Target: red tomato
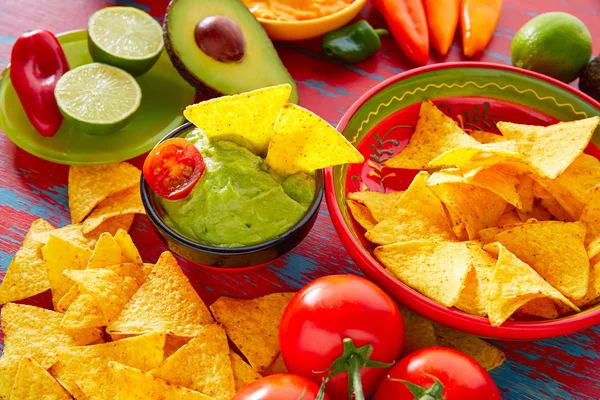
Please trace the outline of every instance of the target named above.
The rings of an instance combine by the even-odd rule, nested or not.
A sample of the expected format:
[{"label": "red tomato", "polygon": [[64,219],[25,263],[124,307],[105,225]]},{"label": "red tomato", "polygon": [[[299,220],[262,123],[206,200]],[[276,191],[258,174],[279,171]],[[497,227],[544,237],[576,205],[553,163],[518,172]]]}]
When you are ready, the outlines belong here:
[{"label": "red tomato", "polygon": [[[275,374],[255,381],[245,386],[237,392],[231,400],[315,400],[319,390],[319,386],[307,379],[299,376],[288,374]],[[327,396],[324,400],[328,400]]]},{"label": "red tomato", "polygon": [[175,200],[183,198],[188,195],[200,178],[205,170],[205,164],[202,156],[198,149],[188,140],[181,138],[172,138],[158,144],[148,155],[143,166],[144,177],[154,192],[164,198],[171,200]]},{"label": "red tomato", "polygon": [[[284,361],[290,372],[306,377],[320,384],[323,378],[329,376],[327,370],[344,352],[344,339],[349,338],[358,349],[369,344],[373,347],[370,360],[383,363],[393,363],[399,355],[402,348],[404,335],[403,322],[400,312],[394,301],[382,290],[371,282],[361,277],[350,275],[334,275],[318,279],[303,288],[291,301],[284,312],[279,328],[279,341]],[[364,368],[364,362],[356,366],[360,373],[364,395],[368,397],[373,394],[379,381],[384,377],[387,368]],[[334,376],[327,384],[327,392],[332,399],[348,399],[348,373],[344,371]],[[355,349],[353,357],[357,359]]]},{"label": "red tomato", "polygon": [[[434,385],[434,376],[438,379],[443,387],[441,397],[437,396],[429,397],[433,400],[469,400],[473,399],[498,400],[502,399],[500,392],[490,375],[471,357],[453,349],[438,347],[430,347],[413,352],[401,360],[389,371],[388,376],[394,379],[401,379],[428,389]],[[415,396],[410,391],[404,383],[391,380],[387,377],[381,383],[377,389],[375,400],[414,400]]]}]

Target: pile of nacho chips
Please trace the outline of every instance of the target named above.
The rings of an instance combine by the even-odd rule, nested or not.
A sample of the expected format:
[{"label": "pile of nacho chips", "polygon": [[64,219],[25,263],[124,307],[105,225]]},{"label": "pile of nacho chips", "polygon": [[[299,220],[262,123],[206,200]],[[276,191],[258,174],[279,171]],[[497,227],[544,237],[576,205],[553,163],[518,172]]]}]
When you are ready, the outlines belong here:
[{"label": "pile of nacho chips", "polygon": [[499,122],[497,127],[501,135],[488,132],[465,132],[430,101],[423,101],[415,131],[404,150],[384,163],[387,168],[421,169],[405,192],[397,193],[350,193],[347,204],[356,221],[366,230],[365,237],[377,246],[373,254],[394,277],[442,305],[457,308],[471,314],[488,317],[492,325],[499,326],[515,314],[527,319],[551,319],[596,303],[600,297],[600,161],[584,152],[600,122],[600,116],[545,127]]}]

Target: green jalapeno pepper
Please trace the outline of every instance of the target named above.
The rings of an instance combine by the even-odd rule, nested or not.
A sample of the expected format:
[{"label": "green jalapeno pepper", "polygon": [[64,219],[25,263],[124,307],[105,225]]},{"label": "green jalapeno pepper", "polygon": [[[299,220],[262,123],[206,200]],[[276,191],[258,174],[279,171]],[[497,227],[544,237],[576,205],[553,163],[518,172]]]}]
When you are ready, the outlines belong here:
[{"label": "green jalapeno pepper", "polygon": [[375,29],[365,20],[361,20],[353,24],[325,34],[323,38],[323,51],[329,56],[351,64],[355,64],[365,60],[377,52],[381,48],[380,35],[389,35],[388,31],[384,29]]}]

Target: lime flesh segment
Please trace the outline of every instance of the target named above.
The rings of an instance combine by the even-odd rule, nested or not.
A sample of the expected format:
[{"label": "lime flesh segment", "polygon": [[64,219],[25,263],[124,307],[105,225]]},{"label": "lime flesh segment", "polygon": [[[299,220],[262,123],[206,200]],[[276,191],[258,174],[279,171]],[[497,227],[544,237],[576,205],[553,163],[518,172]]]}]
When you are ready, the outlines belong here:
[{"label": "lime flesh segment", "polygon": [[99,63],[93,63],[80,66],[68,72],[58,80],[55,90],[55,96],[59,107],[64,116],[72,121],[73,125],[82,131],[94,135],[106,135],[114,132],[122,128],[129,122],[140,105],[142,96],[141,89],[133,76],[118,68]]},{"label": "lime flesh segment", "polygon": [[88,42],[90,53],[94,61],[101,62],[116,66],[126,70],[134,75],[140,75],[147,71],[155,64],[163,49],[162,29],[159,23],[148,14],[133,7],[108,7],[95,12],[90,18],[88,24]]}]

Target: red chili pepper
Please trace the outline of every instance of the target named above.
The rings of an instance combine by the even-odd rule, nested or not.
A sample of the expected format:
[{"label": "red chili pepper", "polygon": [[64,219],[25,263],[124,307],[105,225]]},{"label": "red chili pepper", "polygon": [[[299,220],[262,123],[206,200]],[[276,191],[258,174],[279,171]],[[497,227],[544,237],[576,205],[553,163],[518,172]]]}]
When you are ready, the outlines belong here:
[{"label": "red chili pepper", "polygon": [[383,15],[390,31],[408,58],[419,65],[423,65],[427,63],[429,56],[429,48],[430,46],[428,28],[425,12],[422,0],[376,0],[374,5]]},{"label": "red chili pepper", "polygon": [[57,105],[54,94],[55,85],[60,77],[70,69],[64,52],[57,39],[51,32],[44,30],[37,30],[23,34],[17,39],[12,49],[11,55],[10,78],[29,120],[37,131],[43,136],[48,137],[54,136],[60,127],[63,117]]}]

